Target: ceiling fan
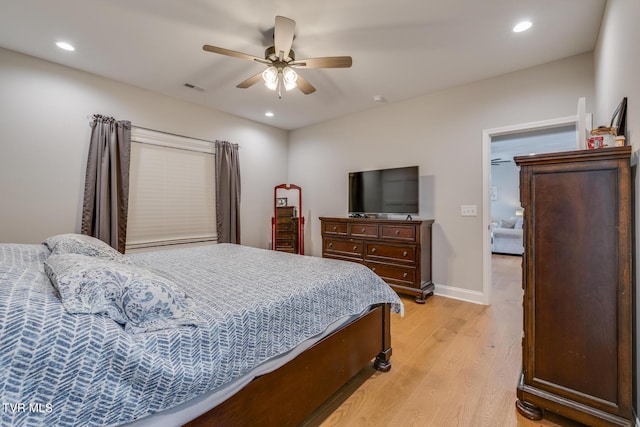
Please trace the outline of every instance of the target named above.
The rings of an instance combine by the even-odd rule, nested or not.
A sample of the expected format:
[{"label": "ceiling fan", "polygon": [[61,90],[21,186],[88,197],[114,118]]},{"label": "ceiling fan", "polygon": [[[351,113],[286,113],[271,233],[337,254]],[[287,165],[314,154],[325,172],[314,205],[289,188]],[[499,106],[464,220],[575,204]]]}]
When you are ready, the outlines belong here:
[{"label": "ceiling fan", "polygon": [[302,59],[296,59],[295,53],[291,48],[294,37],[295,21],[286,17],[276,16],[274,31],[274,46],[268,47],[263,58],[227,49],[209,45],[204,45],[203,50],[210,52],[261,63],[267,65],[267,69],[239,83],[236,87],[241,88],[248,88],[255,84],[262,79],[268,88],[278,92],[278,97],[282,98],[282,88],[289,90],[297,87],[306,95],[313,93],[317,89],[304,78],[296,73],[294,68],[349,68],[352,64],[352,58],[348,56],[325,57]]},{"label": "ceiling fan", "polygon": [[494,166],[501,165],[499,164],[505,163],[509,163],[512,161],[508,159],[507,160],[500,158],[494,158],[496,159],[491,159],[491,165]]}]

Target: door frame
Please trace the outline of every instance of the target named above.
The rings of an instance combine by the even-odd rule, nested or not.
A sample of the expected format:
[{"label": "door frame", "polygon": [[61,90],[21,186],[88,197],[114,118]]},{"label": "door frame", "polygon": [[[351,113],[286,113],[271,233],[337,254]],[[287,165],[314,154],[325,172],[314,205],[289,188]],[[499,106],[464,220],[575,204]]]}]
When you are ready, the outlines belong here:
[{"label": "door frame", "polygon": [[[492,299],[492,257],[490,241],[490,227],[491,211],[490,192],[491,152],[491,143],[493,137],[554,128],[572,125],[579,126],[579,115],[574,115],[559,118],[513,125],[502,127],[483,130],[482,139],[482,201],[483,251],[483,290],[482,303],[490,306]],[[590,130],[592,117],[589,113],[586,118],[586,126]],[[577,129],[577,135],[581,130]],[[579,149],[577,143],[575,149]]]}]

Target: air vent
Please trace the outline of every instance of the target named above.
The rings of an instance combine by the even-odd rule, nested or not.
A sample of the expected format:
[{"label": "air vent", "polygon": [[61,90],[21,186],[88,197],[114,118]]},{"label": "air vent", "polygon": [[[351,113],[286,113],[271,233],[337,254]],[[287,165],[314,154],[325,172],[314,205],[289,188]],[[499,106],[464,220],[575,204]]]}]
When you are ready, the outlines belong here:
[{"label": "air vent", "polygon": [[198,91],[203,92],[206,90],[202,88],[189,83],[185,83],[184,86]]}]

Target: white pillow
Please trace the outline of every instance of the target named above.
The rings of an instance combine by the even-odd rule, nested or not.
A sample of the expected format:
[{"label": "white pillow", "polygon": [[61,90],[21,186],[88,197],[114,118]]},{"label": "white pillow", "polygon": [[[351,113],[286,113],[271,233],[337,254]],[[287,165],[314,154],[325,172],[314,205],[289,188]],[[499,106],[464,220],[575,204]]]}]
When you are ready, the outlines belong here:
[{"label": "white pillow", "polygon": [[508,219],[505,219],[501,220],[500,227],[500,228],[504,228],[513,229],[516,223],[516,219],[512,218]]},{"label": "white pillow", "polygon": [[103,241],[87,235],[71,233],[52,236],[46,239],[43,243],[51,250],[52,254],[62,254],[69,253],[80,254],[93,257],[103,258],[123,263],[130,263],[129,259]]},{"label": "white pillow", "polygon": [[138,266],[131,264],[125,264],[102,258],[90,257],[78,254],[53,254],[44,263],[45,271],[60,295],[60,299],[66,311],[73,314],[82,313],[105,314],[115,321],[125,326],[125,332],[141,333],[187,325],[195,325],[199,323],[199,317],[191,310],[185,293],[179,290],[173,282]]}]

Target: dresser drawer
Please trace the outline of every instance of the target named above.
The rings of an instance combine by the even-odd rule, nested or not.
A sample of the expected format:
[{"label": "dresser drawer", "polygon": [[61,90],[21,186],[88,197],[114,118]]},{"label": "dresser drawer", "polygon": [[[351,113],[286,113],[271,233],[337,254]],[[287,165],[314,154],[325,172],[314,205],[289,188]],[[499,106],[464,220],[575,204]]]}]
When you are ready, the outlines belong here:
[{"label": "dresser drawer", "polygon": [[360,241],[354,241],[346,239],[345,240],[328,238],[323,240],[323,253],[362,259],[363,243]]},{"label": "dresser drawer", "polygon": [[286,207],[277,207],[276,210],[276,218],[285,217],[291,218],[296,216],[296,207],[294,206],[288,206]]},{"label": "dresser drawer", "polygon": [[350,223],[348,227],[348,233],[350,237],[358,238],[359,237],[378,238],[378,224],[358,223]]},{"label": "dresser drawer", "polygon": [[338,235],[347,236],[347,222],[322,222],[322,233],[328,235]]},{"label": "dresser drawer", "polygon": [[415,246],[405,245],[397,245],[372,242],[365,244],[365,260],[398,263],[405,263],[415,265],[417,258],[417,251]]},{"label": "dresser drawer", "polygon": [[381,231],[380,229],[381,238],[386,239],[398,240],[416,242],[417,240],[417,231],[415,225],[381,225]]},{"label": "dresser drawer", "polygon": [[416,267],[391,265],[372,262],[365,262],[365,265],[368,267],[385,281],[390,284],[394,284],[412,287],[420,287],[416,285],[417,272]]},{"label": "dresser drawer", "polygon": [[276,217],[276,224],[291,223],[297,220],[297,218],[291,217]]},{"label": "dresser drawer", "polygon": [[276,243],[278,248],[289,248],[287,247],[293,248],[294,246],[294,241],[292,238],[286,239],[288,238],[277,238]]},{"label": "dresser drawer", "polygon": [[297,234],[292,231],[282,231],[278,230],[276,234],[276,238],[279,240],[283,239],[287,239],[293,241],[294,241],[297,236],[295,235]]},{"label": "dresser drawer", "polygon": [[291,232],[295,229],[294,225],[298,225],[293,223],[295,222],[289,221],[288,222],[282,223],[277,223],[276,228],[277,231],[286,231]]}]

